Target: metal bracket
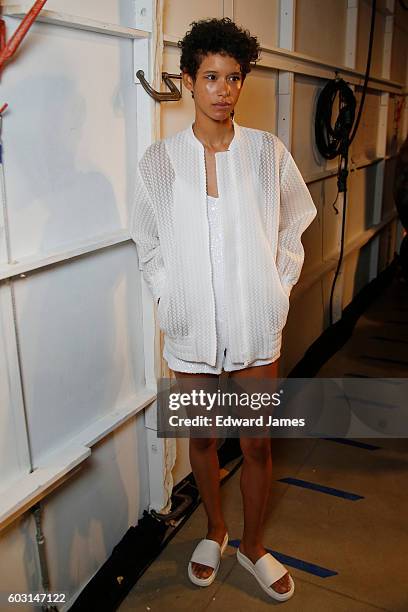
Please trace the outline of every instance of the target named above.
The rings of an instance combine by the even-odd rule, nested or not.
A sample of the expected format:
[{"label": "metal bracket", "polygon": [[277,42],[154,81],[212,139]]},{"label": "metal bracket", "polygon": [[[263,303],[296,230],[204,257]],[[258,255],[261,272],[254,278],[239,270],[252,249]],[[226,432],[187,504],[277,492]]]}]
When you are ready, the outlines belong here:
[{"label": "metal bracket", "polygon": [[[153,89],[147,81],[144,76],[144,70],[137,70],[136,75],[144,89],[152,98],[159,102],[164,101],[176,101],[181,99],[182,95],[182,74],[171,74],[166,72],[162,72],[162,77],[164,81],[170,90],[170,92],[159,92]],[[178,90],[174,83],[170,80],[172,78],[180,79],[180,90]]]}]

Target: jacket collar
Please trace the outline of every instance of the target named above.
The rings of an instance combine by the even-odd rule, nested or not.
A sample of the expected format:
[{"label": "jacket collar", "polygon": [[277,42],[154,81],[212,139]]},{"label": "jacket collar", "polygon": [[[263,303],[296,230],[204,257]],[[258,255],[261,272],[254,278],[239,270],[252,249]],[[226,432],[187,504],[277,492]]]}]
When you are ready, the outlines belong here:
[{"label": "jacket collar", "polygon": [[[224,153],[235,149],[241,136],[241,128],[233,118],[232,122],[234,130],[234,136],[227,150],[220,153]],[[189,124],[191,125],[186,129],[187,134],[189,138],[197,148],[203,149],[204,147],[200,140],[195,136],[193,129],[193,124]]]}]

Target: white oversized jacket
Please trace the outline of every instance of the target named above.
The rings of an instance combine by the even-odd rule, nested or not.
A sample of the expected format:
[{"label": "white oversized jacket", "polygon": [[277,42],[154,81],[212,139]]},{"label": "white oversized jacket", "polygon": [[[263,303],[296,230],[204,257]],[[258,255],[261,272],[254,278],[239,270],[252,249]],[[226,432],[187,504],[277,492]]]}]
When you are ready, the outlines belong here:
[{"label": "white oversized jacket", "polygon": [[[301,235],[313,220],[317,211],[307,187],[290,153],[278,137],[269,132],[242,126],[233,121],[234,136],[227,151],[215,153],[218,191],[221,201],[224,238],[225,288],[229,335],[229,348],[232,361],[246,365],[256,359],[278,358],[280,354],[282,331],[287,319],[290,290],[299,278],[304,259]],[[215,306],[209,245],[209,225],[207,215],[205,151],[190,125],[186,129],[149,145],[137,166],[135,198],[130,218],[130,233],[137,246],[139,266],[156,302],[160,298],[157,314],[160,327],[166,335],[166,342],[172,354],[183,360],[205,362],[214,366],[216,362],[216,329]]]}]

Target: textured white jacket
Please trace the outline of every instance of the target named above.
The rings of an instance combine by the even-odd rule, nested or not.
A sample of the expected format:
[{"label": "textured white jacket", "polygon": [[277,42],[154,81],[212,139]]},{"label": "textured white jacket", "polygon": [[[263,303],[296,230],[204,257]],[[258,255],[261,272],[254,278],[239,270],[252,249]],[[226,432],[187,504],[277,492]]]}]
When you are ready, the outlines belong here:
[{"label": "textured white jacket", "polygon": [[[282,331],[287,319],[290,290],[299,278],[304,259],[301,235],[315,217],[317,211],[307,187],[290,153],[278,137],[269,132],[242,126],[233,121],[234,136],[228,150],[215,153],[219,196],[222,200],[222,220],[224,233],[225,285],[229,335],[229,348],[232,361],[247,364],[256,359],[278,358],[280,354]],[[156,302],[160,298],[157,314],[159,325],[165,334],[168,348],[178,358],[216,365],[216,329],[215,306],[209,245],[209,226],[207,217],[205,151],[190,125],[186,129],[149,145],[137,166],[135,198],[130,218],[130,233],[137,246],[139,266]]]}]

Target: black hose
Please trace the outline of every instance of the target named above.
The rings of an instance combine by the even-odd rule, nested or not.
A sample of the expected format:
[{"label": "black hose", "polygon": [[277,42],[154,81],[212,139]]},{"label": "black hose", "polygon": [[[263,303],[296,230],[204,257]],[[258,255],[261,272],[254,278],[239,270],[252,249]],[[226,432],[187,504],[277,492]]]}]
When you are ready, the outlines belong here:
[{"label": "black hose", "polygon": [[[348,136],[353,124],[355,115],[356,101],[354,93],[343,79],[337,78],[327,83],[321,92],[319,96],[316,109],[315,126],[315,138],[318,149],[322,156],[328,159],[332,159],[343,153],[349,142]],[[332,128],[331,121],[333,107],[337,94],[339,94],[339,113],[334,128]]]}]

